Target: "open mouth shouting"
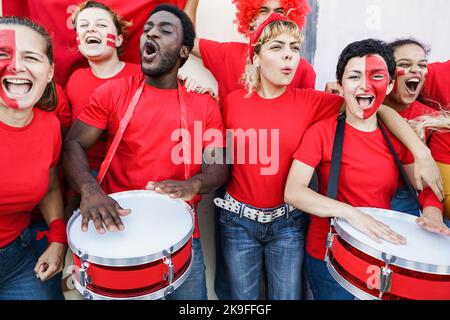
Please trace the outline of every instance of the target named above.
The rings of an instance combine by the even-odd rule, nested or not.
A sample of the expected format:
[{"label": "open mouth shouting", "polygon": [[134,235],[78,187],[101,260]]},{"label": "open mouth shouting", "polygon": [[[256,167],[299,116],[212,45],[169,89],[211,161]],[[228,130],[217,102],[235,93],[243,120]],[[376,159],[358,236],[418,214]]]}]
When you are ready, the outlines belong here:
[{"label": "open mouth shouting", "polygon": [[143,54],[143,58],[148,61],[149,61],[153,60],[157,53],[158,53],[159,49],[158,45],[154,42],[150,40],[148,40],[144,43]]},{"label": "open mouth shouting", "polygon": [[414,77],[405,81],[405,85],[406,89],[409,94],[414,95],[416,94],[419,86],[421,82],[421,79],[418,77]]},{"label": "open mouth shouting", "polygon": [[22,78],[6,78],[2,79],[2,84],[4,92],[11,98],[15,99],[23,97],[29,93],[33,86],[33,84],[30,80]]},{"label": "open mouth shouting", "polygon": [[375,96],[371,94],[359,94],[361,95],[357,95],[356,98],[359,107],[364,110],[370,108],[373,103],[375,100]]},{"label": "open mouth shouting", "polygon": [[89,46],[96,46],[102,43],[101,39],[99,37],[93,36],[89,36],[85,38],[85,43]]}]

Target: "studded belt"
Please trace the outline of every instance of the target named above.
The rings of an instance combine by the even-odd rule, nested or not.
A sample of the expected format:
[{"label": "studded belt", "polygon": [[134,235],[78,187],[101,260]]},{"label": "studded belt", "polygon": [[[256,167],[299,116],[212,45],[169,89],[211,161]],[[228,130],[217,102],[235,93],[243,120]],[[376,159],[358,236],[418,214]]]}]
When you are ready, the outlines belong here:
[{"label": "studded belt", "polygon": [[230,195],[226,192],[224,199],[220,198],[215,198],[214,203],[216,206],[229,211],[237,214],[241,217],[245,217],[252,220],[262,223],[269,223],[280,217],[285,215],[289,216],[289,213],[295,210],[296,208],[290,205],[286,204],[277,207],[265,209],[263,208],[258,208],[250,206],[235,199]]}]

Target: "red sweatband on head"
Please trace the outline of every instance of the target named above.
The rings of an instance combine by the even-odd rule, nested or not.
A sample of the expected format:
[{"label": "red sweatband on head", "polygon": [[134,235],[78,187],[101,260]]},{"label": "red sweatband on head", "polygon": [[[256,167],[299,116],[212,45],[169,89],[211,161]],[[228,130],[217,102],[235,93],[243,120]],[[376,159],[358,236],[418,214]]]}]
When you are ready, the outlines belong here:
[{"label": "red sweatband on head", "polygon": [[66,228],[66,224],[64,220],[65,219],[59,218],[61,219],[56,219],[51,222],[49,226],[49,230],[41,232],[42,231],[37,231],[37,235],[36,239],[39,240],[44,239],[42,238],[47,237],[48,243],[56,242],[61,243],[68,245],[67,239]]},{"label": "red sweatband on head", "polygon": [[289,19],[289,18],[278,13],[272,13],[265,21],[260,24],[254,32],[250,35],[249,52],[249,58],[253,63],[254,48],[266,26],[275,21],[293,21]]}]

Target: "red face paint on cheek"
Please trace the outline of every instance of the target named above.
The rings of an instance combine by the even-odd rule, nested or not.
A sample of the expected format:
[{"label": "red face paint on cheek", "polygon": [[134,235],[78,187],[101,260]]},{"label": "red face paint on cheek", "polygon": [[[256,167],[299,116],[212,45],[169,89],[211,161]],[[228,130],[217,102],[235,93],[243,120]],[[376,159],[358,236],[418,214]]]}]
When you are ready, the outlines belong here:
[{"label": "red face paint on cheek", "polygon": [[398,91],[398,77],[404,76],[406,73],[407,72],[403,69],[401,69],[397,68],[396,71],[396,79],[394,85],[393,92],[396,94]]},{"label": "red face paint on cheek", "polygon": [[[386,65],[380,57],[376,56],[367,56],[366,59],[365,76],[369,93],[375,95],[375,100],[370,108],[364,110],[364,120],[370,117],[378,110],[385,98],[387,89],[389,82],[389,76]],[[382,75],[385,77],[382,79],[376,79],[376,75]]]},{"label": "red face paint on cheek", "polygon": [[107,46],[111,47],[115,49],[116,47],[116,35],[109,33],[107,35]]},{"label": "red face paint on cheek", "polygon": [[[15,31],[6,29],[7,30],[0,30],[0,50],[5,56],[4,58],[0,58],[0,81],[2,81],[5,76],[12,75],[16,75],[16,46]],[[3,102],[9,107],[14,109],[18,109],[18,103],[16,99],[12,99],[8,97],[2,84],[0,84],[0,97]]]}]

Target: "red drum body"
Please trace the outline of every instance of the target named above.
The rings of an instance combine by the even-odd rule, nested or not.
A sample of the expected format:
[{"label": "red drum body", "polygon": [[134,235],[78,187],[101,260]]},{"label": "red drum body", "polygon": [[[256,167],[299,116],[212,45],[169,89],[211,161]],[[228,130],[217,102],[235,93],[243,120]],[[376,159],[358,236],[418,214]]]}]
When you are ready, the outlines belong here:
[{"label": "red drum body", "polygon": [[348,291],[360,299],[405,300],[450,300],[450,238],[429,232],[418,226],[415,222],[416,217],[395,211],[373,208],[357,208],[386,224],[396,232],[406,237],[407,245],[395,245],[384,241],[380,244],[354,228],[343,219],[335,219],[335,234],[327,263],[328,269],[335,280]]},{"label": "red drum body", "polygon": [[73,258],[74,267],[71,273],[76,289],[87,299],[160,299],[171,293],[185,281],[190,272],[192,256],[193,213],[189,205],[182,200],[176,199],[150,191],[127,191],[109,195],[114,199],[124,208],[131,209],[130,215],[121,218],[125,226],[125,231],[97,233],[92,221],[89,222],[89,230],[85,232],[81,231],[81,216],[78,210],[69,221],[67,228],[68,239]]}]

